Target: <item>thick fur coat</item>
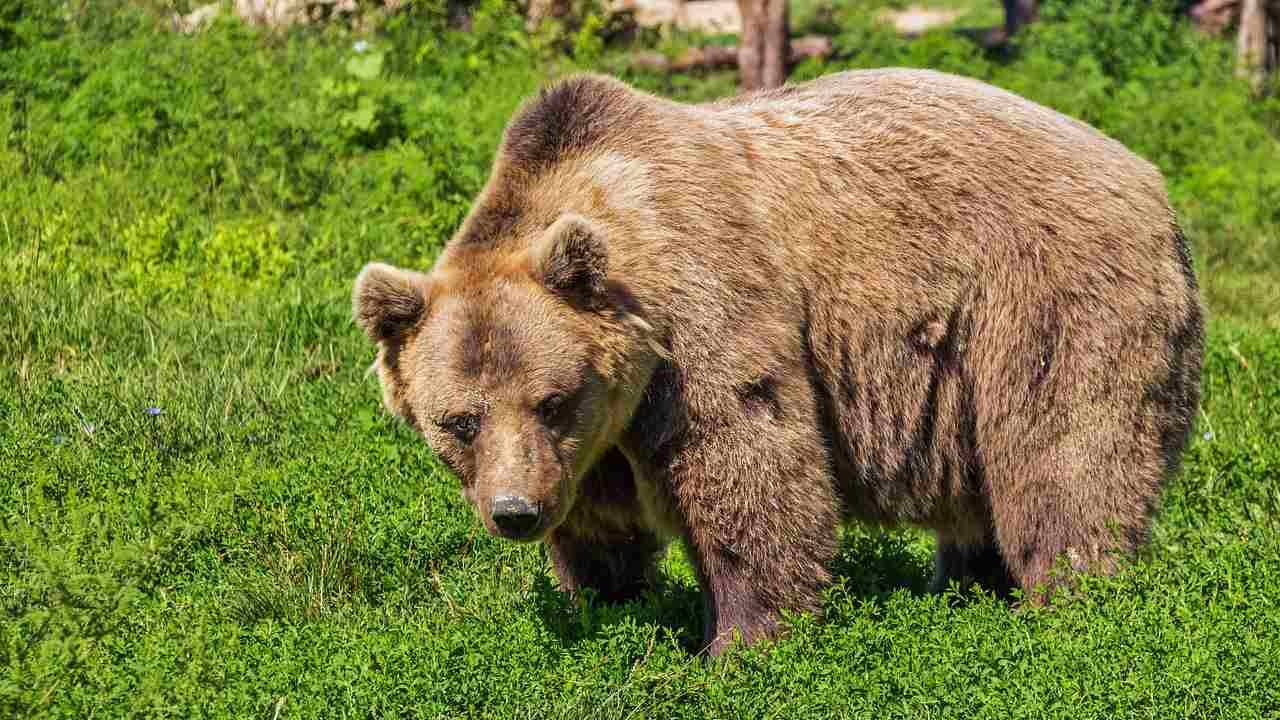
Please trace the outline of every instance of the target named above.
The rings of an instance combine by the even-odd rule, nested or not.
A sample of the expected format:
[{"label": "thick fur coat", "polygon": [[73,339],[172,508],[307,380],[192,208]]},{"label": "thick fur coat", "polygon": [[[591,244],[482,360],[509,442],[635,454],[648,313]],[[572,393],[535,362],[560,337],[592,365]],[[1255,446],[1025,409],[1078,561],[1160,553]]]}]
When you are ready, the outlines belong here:
[{"label": "thick fur coat", "polygon": [[488,183],[431,272],[423,274],[371,263],[355,284],[355,316],[380,348],[378,366],[387,407],[411,423],[453,469],[488,529],[503,536],[547,542],[562,586],[624,600],[642,589],[663,542],[682,539],[695,563],[705,598],[707,643],[715,654],[738,632],[748,641],[771,634],[783,610],[816,610],[842,519],[929,527],[939,535],[937,582],[980,580],[996,589],[1050,587],[1056,562],[1101,573],[1144,540],[1163,480],[1175,472],[1197,409],[1202,345],[1201,308],[1188,250],[1156,168],[1087,125],[983,83],[935,72],[897,69],[840,73],[795,86],[690,106],[641,93],[605,76],[580,76],[557,84],[526,103],[508,127]]}]

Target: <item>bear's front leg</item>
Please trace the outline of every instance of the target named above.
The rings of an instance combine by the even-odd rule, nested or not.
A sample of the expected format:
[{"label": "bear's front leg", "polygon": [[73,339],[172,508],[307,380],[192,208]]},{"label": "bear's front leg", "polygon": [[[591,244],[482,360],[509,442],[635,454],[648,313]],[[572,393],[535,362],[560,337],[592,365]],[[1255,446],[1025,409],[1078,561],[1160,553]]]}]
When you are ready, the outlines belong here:
[{"label": "bear's front leg", "polygon": [[652,583],[657,555],[664,545],[641,522],[642,513],[630,464],[617,448],[608,451],[582,481],[577,501],[566,520],[547,536],[546,542],[561,589],[575,595],[584,588],[592,588],[607,602],[624,602],[637,596]]},{"label": "bear's front leg", "polygon": [[802,413],[799,424],[782,424],[776,416],[778,407],[763,408],[690,443],[673,465],[671,483],[684,517],[687,545],[695,562],[703,592],[706,649],[715,657],[739,636],[746,644],[775,634],[783,610],[819,612],[821,588],[830,580],[828,565],[836,552],[839,506],[826,451],[812,424],[806,427]]},{"label": "bear's front leg", "polygon": [[595,591],[601,599],[611,603],[620,603],[636,598],[652,584],[656,557],[662,546],[652,533],[636,529],[629,533],[597,533],[590,535],[577,534],[572,529],[558,528],[546,538],[550,556],[562,590],[578,596],[581,589],[589,588]]}]

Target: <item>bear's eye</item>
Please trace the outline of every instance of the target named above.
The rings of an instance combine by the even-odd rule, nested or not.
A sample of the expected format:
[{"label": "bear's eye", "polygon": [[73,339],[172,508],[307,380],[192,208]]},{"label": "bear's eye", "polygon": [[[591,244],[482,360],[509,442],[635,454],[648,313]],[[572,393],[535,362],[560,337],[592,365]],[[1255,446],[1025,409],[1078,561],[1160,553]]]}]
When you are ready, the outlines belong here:
[{"label": "bear's eye", "polygon": [[443,417],[437,424],[440,428],[454,436],[457,440],[468,445],[475,437],[479,430],[480,422],[478,415],[473,414],[460,414]]},{"label": "bear's eye", "polygon": [[555,422],[559,417],[564,406],[566,397],[563,393],[556,392],[549,395],[542,400],[538,405],[536,411],[539,417],[544,423],[551,424]]}]

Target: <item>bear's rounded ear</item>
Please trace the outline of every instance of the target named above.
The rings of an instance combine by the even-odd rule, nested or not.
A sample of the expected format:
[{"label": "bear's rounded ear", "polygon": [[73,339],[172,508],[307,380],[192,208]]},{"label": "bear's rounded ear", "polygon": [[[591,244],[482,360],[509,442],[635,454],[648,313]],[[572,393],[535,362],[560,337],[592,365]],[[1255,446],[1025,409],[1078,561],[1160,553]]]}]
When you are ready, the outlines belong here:
[{"label": "bear's rounded ear", "polygon": [[575,304],[589,308],[597,307],[605,301],[607,291],[608,251],[605,237],[601,228],[584,217],[571,213],[566,213],[556,220],[544,233],[532,250],[532,266],[535,277],[552,292]]},{"label": "bear's rounded ear", "polygon": [[407,330],[416,324],[426,310],[427,300],[427,282],[425,276],[419,273],[402,270],[386,264],[376,262],[367,264],[356,279],[353,294],[353,312],[355,320],[374,342],[384,343],[399,341]]}]

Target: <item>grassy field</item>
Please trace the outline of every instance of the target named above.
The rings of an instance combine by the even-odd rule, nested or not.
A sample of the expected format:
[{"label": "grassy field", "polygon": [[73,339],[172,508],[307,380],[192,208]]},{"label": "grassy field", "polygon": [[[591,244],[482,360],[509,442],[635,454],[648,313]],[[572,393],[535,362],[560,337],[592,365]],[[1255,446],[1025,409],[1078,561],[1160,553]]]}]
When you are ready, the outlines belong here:
[{"label": "grassy field", "polygon": [[[482,183],[503,123],[520,99],[554,74],[575,68],[617,69],[621,51],[584,33],[527,40],[517,17],[499,3],[482,3],[470,33],[444,33],[430,6],[365,38],[338,28],[269,37],[226,23],[195,39],[163,33],[145,13],[72,13],[0,4],[0,717],[344,718],[349,717],[641,718],[748,717],[1280,718],[1280,186],[1280,103],[1252,100],[1231,75],[1228,46],[1197,38],[1167,13],[1169,3],[1049,0],[1045,20],[1009,55],[986,54],[945,31],[905,43],[867,20],[877,2],[813,10],[799,29],[836,32],[840,59],[797,68],[797,79],[854,66],[931,66],[992,81],[1094,123],[1161,165],[1191,240],[1211,317],[1203,410],[1183,473],[1169,484],[1151,546],[1116,578],[1091,580],[1053,609],[1016,612],[989,597],[926,595],[933,541],[918,531],[847,530],[821,624],[800,616],[785,640],[709,663],[689,652],[702,632],[697,586],[678,549],[665,558],[661,585],[639,603],[574,607],[556,589],[543,550],[489,538],[426,446],[382,413],[368,346],[350,320],[350,283],[365,260],[428,265]],[[731,74],[628,78],[665,95],[696,100],[732,90]]]}]

